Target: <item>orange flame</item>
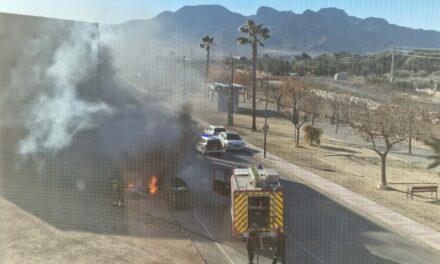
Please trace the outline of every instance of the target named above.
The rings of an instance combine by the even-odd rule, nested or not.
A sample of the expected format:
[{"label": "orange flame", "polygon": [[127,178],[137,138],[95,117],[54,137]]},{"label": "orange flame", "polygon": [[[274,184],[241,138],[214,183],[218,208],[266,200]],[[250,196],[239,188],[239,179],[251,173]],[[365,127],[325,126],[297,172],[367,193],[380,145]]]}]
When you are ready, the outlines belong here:
[{"label": "orange flame", "polygon": [[158,185],[157,187],[158,180],[157,176],[151,176],[150,181],[148,185],[150,193],[151,194],[155,194],[158,190]]}]

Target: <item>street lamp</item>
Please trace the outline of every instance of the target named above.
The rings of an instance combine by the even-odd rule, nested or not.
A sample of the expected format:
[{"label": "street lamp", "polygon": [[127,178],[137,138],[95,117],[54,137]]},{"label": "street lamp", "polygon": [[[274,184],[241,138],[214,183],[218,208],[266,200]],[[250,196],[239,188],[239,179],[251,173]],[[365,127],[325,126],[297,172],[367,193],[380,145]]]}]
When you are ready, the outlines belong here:
[{"label": "street lamp", "polygon": [[186,56],[183,56],[183,96],[185,100],[186,94],[186,66],[185,64]]},{"label": "street lamp", "polygon": [[228,96],[228,126],[233,126],[233,113],[234,109],[233,104],[233,98],[234,92],[233,94],[234,86],[234,59],[231,52],[230,57],[230,65],[231,69],[230,84]]},{"label": "street lamp", "polygon": [[263,127],[264,133],[264,158],[266,158],[266,147],[267,137],[267,133],[269,129],[269,126],[267,122],[267,115],[268,97],[268,90],[269,72],[268,70],[269,66],[269,55],[267,54],[265,55],[266,61],[266,82],[265,101],[265,122]]}]

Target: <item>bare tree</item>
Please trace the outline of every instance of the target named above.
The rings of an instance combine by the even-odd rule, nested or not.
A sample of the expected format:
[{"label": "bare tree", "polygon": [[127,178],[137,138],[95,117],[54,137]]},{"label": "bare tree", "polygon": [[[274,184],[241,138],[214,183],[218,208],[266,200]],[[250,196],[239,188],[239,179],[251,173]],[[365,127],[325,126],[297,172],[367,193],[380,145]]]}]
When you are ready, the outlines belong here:
[{"label": "bare tree", "polygon": [[315,90],[308,92],[306,99],[307,103],[306,105],[305,103],[305,109],[307,113],[311,116],[311,125],[314,126],[315,124],[315,120],[316,118],[319,114],[320,108],[321,110],[322,95],[319,91]]},{"label": "bare tree", "polygon": [[328,100],[329,106],[330,104],[331,113],[330,120],[330,124],[335,125],[337,112],[338,112],[339,102],[339,98],[337,94],[336,93],[332,93],[334,94],[331,94]]},{"label": "bare tree", "polygon": [[334,119],[335,129],[335,133],[338,133],[339,126],[341,121],[347,123],[349,119],[349,113],[351,101],[351,97],[346,95],[335,95],[334,99],[335,108]]},{"label": "bare tree", "polygon": [[[428,136],[429,132],[432,128],[432,116],[427,108],[419,104],[405,98],[397,98],[393,100],[393,103],[402,107],[403,115],[405,121],[408,127],[408,153],[412,155],[412,144],[415,137],[420,136]],[[427,131],[423,131],[426,129]]]},{"label": "bare tree", "polygon": [[397,105],[390,103],[380,105],[365,101],[357,101],[356,103],[352,102],[350,106],[349,117],[347,121],[350,126],[356,129],[362,134],[366,136],[372,144],[372,150],[380,156],[381,162],[381,183],[380,188],[384,189],[388,189],[386,173],[386,160],[388,154],[394,145],[408,138],[408,128],[403,116],[404,115],[400,107]]},{"label": "bare tree", "polygon": [[280,113],[282,104],[282,100],[283,96],[281,87],[278,86],[280,85],[273,85],[271,86],[270,86],[275,103],[276,103],[277,111],[278,115]]},{"label": "bare tree", "polygon": [[252,74],[248,72],[244,71],[237,71],[235,75],[234,81],[238,84],[242,85],[244,87],[243,96],[243,102],[247,101],[246,100],[247,94],[246,92],[248,89],[252,84]]},{"label": "bare tree", "polygon": [[296,138],[295,142],[295,146],[298,147],[299,143],[300,129],[304,123],[308,122],[308,118],[306,114],[303,110],[304,98],[308,95],[309,91],[309,87],[307,83],[303,81],[289,78],[282,84],[282,95],[284,99],[283,107],[284,111],[295,128],[295,136]]}]

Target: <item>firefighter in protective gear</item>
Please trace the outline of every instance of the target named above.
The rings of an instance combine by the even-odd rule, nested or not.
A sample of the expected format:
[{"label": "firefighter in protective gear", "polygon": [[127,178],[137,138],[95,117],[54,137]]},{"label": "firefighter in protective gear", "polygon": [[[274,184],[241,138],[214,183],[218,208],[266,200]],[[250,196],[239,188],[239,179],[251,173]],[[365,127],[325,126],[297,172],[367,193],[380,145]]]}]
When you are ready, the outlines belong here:
[{"label": "firefighter in protective gear", "polygon": [[277,264],[279,259],[282,263],[286,263],[285,260],[285,239],[284,235],[281,231],[281,227],[277,225],[274,225],[274,227],[271,233],[273,241],[272,242],[271,250],[273,254],[273,259],[272,264]]},{"label": "firefighter in protective gear", "polygon": [[253,264],[253,261],[255,253],[259,243],[259,235],[256,229],[256,225],[255,224],[250,227],[246,236],[247,236],[246,246],[248,254],[249,264]]},{"label": "firefighter in protective gear", "polygon": [[113,188],[115,192],[116,198],[116,199],[113,204],[115,206],[121,207],[122,206],[123,198],[123,185],[121,180],[114,180],[113,183]]}]

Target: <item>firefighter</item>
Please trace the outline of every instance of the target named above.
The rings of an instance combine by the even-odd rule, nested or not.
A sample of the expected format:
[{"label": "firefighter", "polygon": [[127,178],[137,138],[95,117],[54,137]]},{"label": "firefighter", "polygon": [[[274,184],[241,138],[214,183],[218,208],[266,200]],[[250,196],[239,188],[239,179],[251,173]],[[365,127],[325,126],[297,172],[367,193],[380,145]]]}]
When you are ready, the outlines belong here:
[{"label": "firefighter", "polygon": [[273,229],[271,233],[273,241],[272,240],[272,245],[270,249],[272,251],[273,255],[273,259],[272,264],[277,264],[279,259],[282,263],[286,263],[285,260],[285,240],[284,235],[281,231],[281,227],[276,224],[275,224]]},{"label": "firefighter", "polygon": [[253,264],[253,261],[256,250],[258,246],[259,239],[259,235],[256,229],[256,225],[254,223],[249,229],[246,235],[247,237],[246,246],[248,254],[249,264]]},{"label": "firefighter", "polygon": [[115,192],[116,198],[113,204],[115,206],[121,207],[122,206],[123,198],[123,185],[121,180],[114,180],[113,183],[113,188]]}]

